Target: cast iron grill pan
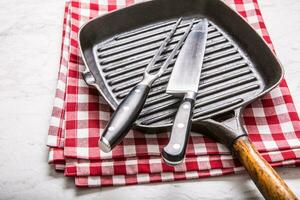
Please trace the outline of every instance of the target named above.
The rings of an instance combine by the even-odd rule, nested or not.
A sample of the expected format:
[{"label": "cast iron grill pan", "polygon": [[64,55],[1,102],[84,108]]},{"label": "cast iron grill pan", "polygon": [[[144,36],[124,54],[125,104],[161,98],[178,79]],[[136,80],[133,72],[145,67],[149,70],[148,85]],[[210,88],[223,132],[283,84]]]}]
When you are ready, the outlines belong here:
[{"label": "cast iron grill pan", "polygon": [[[195,107],[193,120],[200,120],[217,115],[233,109],[250,100],[264,89],[263,81],[259,74],[255,69],[250,59],[231,38],[216,25],[210,21],[208,31],[208,36],[200,84]],[[114,109],[137,83],[141,81],[143,74],[145,68],[174,24],[176,23],[177,19],[172,19],[152,24],[124,33],[114,36],[94,45],[93,52],[97,65],[109,92],[110,97],[107,99]],[[165,92],[166,88],[176,57],[175,57],[171,64],[161,77],[154,82],[143,109],[138,119],[135,124],[138,128],[144,128],[171,127],[180,100],[170,95]],[[192,19],[190,18],[182,21],[163,54],[151,71],[153,72],[157,71],[168,56],[177,43]],[[198,23],[202,19],[197,19],[194,24]]]}]

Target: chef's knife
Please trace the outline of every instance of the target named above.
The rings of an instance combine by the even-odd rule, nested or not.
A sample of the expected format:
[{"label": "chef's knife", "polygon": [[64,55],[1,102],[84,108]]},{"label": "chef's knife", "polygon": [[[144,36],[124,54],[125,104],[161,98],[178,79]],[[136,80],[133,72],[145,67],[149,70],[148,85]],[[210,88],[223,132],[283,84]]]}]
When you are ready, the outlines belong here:
[{"label": "chef's knife", "polygon": [[172,72],[167,88],[167,93],[176,96],[184,96],[176,115],[173,125],[170,139],[168,145],[163,150],[162,155],[164,159],[168,164],[173,165],[180,163],[183,160],[185,153],[190,131],[194,105],[199,84],[202,66],[206,43],[207,35],[208,23],[205,18],[193,27],[186,40],[179,54]]}]

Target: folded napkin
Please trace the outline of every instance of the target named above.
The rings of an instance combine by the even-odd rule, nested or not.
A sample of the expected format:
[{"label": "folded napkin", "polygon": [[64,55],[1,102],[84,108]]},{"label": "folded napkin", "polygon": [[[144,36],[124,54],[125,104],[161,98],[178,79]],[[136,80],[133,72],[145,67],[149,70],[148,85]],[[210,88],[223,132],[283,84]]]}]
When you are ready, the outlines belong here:
[{"label": "folded napkin", "polygon": [[[131,130],[122,143],[109,153],[101,152],[98,146],[99,138],[112,113],[111,109],[104,99],[98,94],[97,90],[86,85],[81,75],[84,67],[78,47],[77,37],[79,28],[90,19],[116,9],[122,8],[138,2],[133,0],[73,0],[66,2],[62,40],[62,52],[56,92],[50,125],[47,144],[50,148],[49,153],[49,163],[54,165],[56,170],[64,170],[65,176],[74,176],[76,185],[93,187],[102,186],[124,185],[155,182],[160,182],[189,179],[235,173],[244,170],[232,156],[227,148],[200,134],[192,132],[187,149],[186,158],[183,163],[175,167],[168,166],[162,160],[160,155],[161,149],[168,143],[169,133],[151,134],[147,135],[137,131]],[[245,109],[243,116],[245,127],[253,143],[265,159],[273,166],[295,166],[300,164],[300,122],[287,85],[284,79],[280,85],[261,99],[254,102]],[[273,49],[272,44],[264,23],[256,0],[223,0],[246,19]]]}]

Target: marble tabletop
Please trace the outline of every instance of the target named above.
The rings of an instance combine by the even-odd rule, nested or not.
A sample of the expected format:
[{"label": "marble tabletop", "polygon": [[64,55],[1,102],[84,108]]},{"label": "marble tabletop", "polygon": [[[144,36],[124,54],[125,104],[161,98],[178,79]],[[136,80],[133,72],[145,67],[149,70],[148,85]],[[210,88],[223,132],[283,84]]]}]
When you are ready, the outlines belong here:
[{"label": "marble tabletop", "polygon": [[[168,183],[96,189],[80,189],[75,187],[73,179],[65,177],[61,174],[54,171],[47,163],[47,155],[46,138],[56,82],[60,52],[61,35],[64,1],[60,0],[43,1],[37,0],[12,0],[8,1],[0,1],[0,80],[0,174],[0,199],[20,199],[24,200],[41,199],[105,199],[116,200],[121,198],[132,199],[168,199],[172,200],[183,199],[261,199],[262,197],[246,174],[209,178],[191,181]],[[269,1],[259,0],[263,15],[275,47],[277,54],[285,69],[285,75],[295,102],[298,111],[300,111],[300,29],[300,0],[275,0]],[[281,168],[277,170],[300,198],[300,168]]]}]

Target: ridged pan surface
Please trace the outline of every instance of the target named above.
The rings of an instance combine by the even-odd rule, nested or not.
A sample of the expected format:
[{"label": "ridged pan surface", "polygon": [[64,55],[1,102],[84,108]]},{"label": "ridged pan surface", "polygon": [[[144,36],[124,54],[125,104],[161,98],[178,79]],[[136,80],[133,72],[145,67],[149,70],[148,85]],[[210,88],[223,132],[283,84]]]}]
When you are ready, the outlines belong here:
[{"label": "ridged pan surface", "polygon": [[[204,60],[197,98],[194,111],[193,121],[205,119],[233,110],[246,104],[252,101],[264,93],[268,88],[266,79],[270,79],[262,69],[257,69],[257,65],[261,64],[253,57],[249,56],[246,47],[248,45],[238,43],[233,36],[212,20],[206,15],[209,20],[208,36],[207,40]],[[92,44],[92,56],[96,65],[96,69],[101,77],[101,83],[96,86],[104,94],[107,101],[114,109],[137,83],[141,80],[145,68],[174,24],[179,17],[183,17],[183,19],[163,54],[152,70],[154,72],[160,68],[160,66],[170,53],[188,26],[192,19],[196,19],[195,24],[204,17],[200,15],[198,16],[181,16],[160,20],[153,23],[149,23],[141,27],[136,27],[128,31],[118,33]],[[176,98],[166,93],[166,88],[173,66],[176,61],[176,56],[171,64],[161,77],[154,82],[143,109],[138,119],[134,125],[139,128],[152,128],[171,127],[172,123],[181,99]],[[263,42],[260,48],[267,48]],[[89,68],[93,75],[95,68]],[[90,75],[88,71],[86,75]],[[277,73],[276,76],[281,77]]]}]

